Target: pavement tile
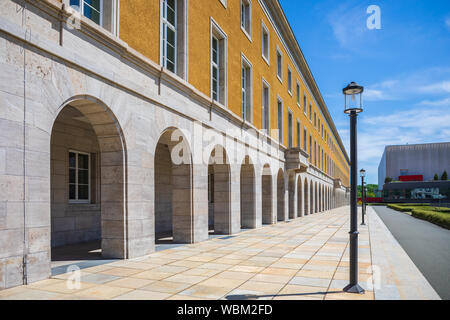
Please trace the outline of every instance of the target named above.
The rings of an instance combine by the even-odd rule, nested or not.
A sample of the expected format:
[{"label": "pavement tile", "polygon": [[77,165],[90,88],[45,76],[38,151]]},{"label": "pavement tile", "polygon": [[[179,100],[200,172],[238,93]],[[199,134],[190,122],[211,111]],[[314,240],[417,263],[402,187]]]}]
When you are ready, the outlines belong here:
[{"label": "pavement tile", "polygon": [[158,272],[151,270],[147,271],[145,271],[135,274],[134,273],[131,277],[135,278],[153,280],[159,280],[173,276],[173,273],[162,272]]},{"label": "pavement tile", "polygon": [[133,291],[123,294],[114,298],[113,300],[162,300],[167,298],[171,296],[171,294],[167,293],[158,292],[154,292],[142,290],[133,290]]},{"label": "pavement tile", "polygon": [[244,272],[254,273],[259,272],[265,269],[264,267],[251,266],[243,265],[236,265],[229,269],[229,271]]},{"label": "pavement tile", "polygon": [[98,273],[93,273],[87,274],[81,273],[81,280],[82,282],[86,282],[98,284],[102,284],[115,280],[120,279],[120,277],[106,274]]},{"label": "pavement tile", "polygon": [[274,295],[278,293],[285,284],[281,283],[272,283],[259,281],[255,281],[249,280],[240,286],[238,289],[255,291],[260,292],[262,292],[266,294],[272,294]]},{"label": "pavement tile", "polygon": [[277,275],[290,276],[294,276],[297,272],[297,271],[293,269],[279,268],[270,267],[265,269],[260,273],[263,274]]},{"label": "pavement tile", "polygon": [[289,282],[291,280],[292,276],[281,275],[267,274],[260,273],[251,278],[252,281],[257,281],[273,283],[280,283],[285,284]]},{"label": "pavement tile", "polygon": [[296,276],[290,280],[289,284],[307,286],[324,287],[328,287],[331,281],[331,279],[316,278],[304,277]]},{"label": "pavement tile", "polygon": [[116,287],[105,285],[99,285],[83,290],[82,290],[74,294],[83,297],[87,297],[87,298],[91,297],[99,299],[112,299],[118,296],[131,291],[134,289],[120,287]]},{"label": "pavement tile", "polygon": [[232,289],[228,288],[222,287],[209,286],[197,284],[179,293],[179,295],[191,296],[205,298],[218,299],[220,298],[226,294]]},{"label": "pavement tile", "polygon": [[183,274],[188,275],[199,276],[210,277],[222,272],[222,270],[218,270],[199,268],[192,268],[194,269],[190,269],[182,273]]},{"label": "pavement tile", "polygon": [[117,267],[117,268],[108,269],[103,271],[101,271],[98,273],[104,274],[122,277],[126,277],[134,274],[142,272],[142,270],[138,269],[121,267]]},{"label": "pavement tile", "polygon": [[286,299],[292,299],[296,298],[300,300],[305,296],[309,297],[313,297],[319,299],[324,299],[325,295],[327,292],[327,288],[325,287],[303,286],[299,285],[287,285],[278,293],[277,297],[282,297]]},{"label": "pavement tile", "polygon": [[192,275],[180,274],[176,274],[178,275],[174,275],[164,280],[166,280],[169,281],[187,283],[188,284],[196,284],[207,279],[209,277]]},{"label": "pavement tile", "polygon": [[175,294],[191,286],[191,284],[178,282],[167,281],[163,280],[164,281],[156,281],[146,286],[140,288],[140,290],[144,290],[149,291],[166,293]]},{"label": "pavement tile", "polygon": [[223,278],[219,278],[215,276],[208,279],[198,284],[200,285],[218,287],[228,288],[232,289],[237,287],[244,283],[244,282],[248,280],[244,279],[235,279]]},{"label": "pavement tile", "polygon": [[150,284],[151,283],[157,281],[155,280],[142,279],[134,278],[122,278],[120,279],[109,282],[108,281],[108,285],[133,289],[138,289],[145,286]]}]

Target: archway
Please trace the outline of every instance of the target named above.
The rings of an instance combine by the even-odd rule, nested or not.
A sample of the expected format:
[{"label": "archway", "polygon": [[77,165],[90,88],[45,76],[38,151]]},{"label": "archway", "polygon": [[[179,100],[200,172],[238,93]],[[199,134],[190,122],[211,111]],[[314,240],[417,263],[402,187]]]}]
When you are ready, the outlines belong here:
[{"label": "archway", "polygon": [[310,184],[310,196],[309,194],[310,202],[310,214],[313,214],[315,212],[314,203],[315,192],[314,187],[314,183],[311,179]]},{"label": "archway", "polygon": [[295,206],[295,174],[290,174],[288,178],[288,194],[289,208],[288,206],[289,214],[289,219],[293,219],[296,217]]},{"label": "archway", "polygon": [[318,213],[320,209],[319,208],[319,196],[318,192],[319,194],[318,182],[316,182],[314,183],[315,187],[315,193],[314,191],[315,197],[314,196],[315,200],[315,211],[313,212]]},{"label": "archway", "polygon": [[125,205],[126,201],[125,184],[126,162],[125,164],[126,145],[119,123],[109,108],[95,98],[85,97],[73,101],[62,107],[53,124],[50,146],[51,192],[51,261],[79,260],[109,258],[128,258],[126,241],[127,237]]},{"label": "archway", "polygon": [[282,169],[281,168],[278,172],[277,179],[277,221],[284,221],[285,219],[285,187],[284,174]]},{"label": "archway", "polygon": [[309,215],[310,213],[309,209],[310,205],[309,194],[308,182],[306,178],[305,177],[304,186],[304,207],[305,205],[304,211],[304,215]]},{"label": "archway", "polygon": [[208,170],[208,224],[210,233],[219,234],[231,234],[231,208],[230,204],[231,200],[230,183],[230,167],[227,155],[225,150],[222,145],[217,145],[212,151],[209,159]]},{"label": "archway", "polygon": [[240,205],[241,217],[241,229],[256,228],[256,212],[255,199],[256,201],[255,192],[255,171],[254,166],[251,161],[249,156],[246,156],[241,166],[240,179],[240,199],[241,207]]},{"label": "archway", "polygon": [[180,130],[173,128],[165,130],[158,141],[155,153],[154,178],[155,184],[155,244],[174,243],[192,243],[194,238],[193,236],[192,199],[192,178],[191,153],[187,141],[182,134]]},{"label": "archway", "polygon": [[303,195],[302,194],[302,183],[301,178],[302,177],[298,176],[297,181],[297,217],[300,217],[304,215],[303,211],[302,210]]},{"label": "archway", "polygon": [[262,224],[274,224],[273,213],[273,197],[272,193],[273,188],[272,183],[272,175],[269,164],[264,165],[261,180],[262,178]]}]

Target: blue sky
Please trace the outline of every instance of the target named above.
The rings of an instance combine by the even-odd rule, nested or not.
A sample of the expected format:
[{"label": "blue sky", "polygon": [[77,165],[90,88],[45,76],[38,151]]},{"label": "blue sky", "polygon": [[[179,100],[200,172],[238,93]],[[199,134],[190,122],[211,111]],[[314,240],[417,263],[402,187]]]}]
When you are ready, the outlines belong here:
[{"label": "blue sky", "polygon": [[[349,151],[349,119],[343,112],[343,103],[342,88],[354,80],[366,88],[363,96],[365,109],[358,119],[358,166],[366,169],[369,183],[378,183],[377,170],[385,145],[425,143],[450,141],[450,0],[421,1],[393,0],[388,1],[334,0],[313,1],[293,0],[280,0],[283,8],[305,56],[346,147]],[[366,21],[370,14],[365,12],[370,5],[378,5],[381,11],[381,29],[368,30]]]}]

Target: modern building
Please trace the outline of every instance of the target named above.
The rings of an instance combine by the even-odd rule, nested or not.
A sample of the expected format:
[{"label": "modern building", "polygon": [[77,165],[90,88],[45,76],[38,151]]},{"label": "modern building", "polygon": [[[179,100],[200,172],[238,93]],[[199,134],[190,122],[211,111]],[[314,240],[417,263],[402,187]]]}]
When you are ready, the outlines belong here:
[{"label": "modern building", "polygon": [[416,144],[408,145],[404,145],[386,146],[381,159],[378,169],[378,181],[379,189],[382,190],[386,177],[390,178],[394,181],[432,181],[436,173],[440,179],[444,171],[450,172],[450,141],[443,143]]},{"label": "modern building", "polygon": [[192,243],[207,240],[210,233],[230,235],[247,228],[256,228],[346,205],[348,200],[349,159],[326,105],[279,2],[275,0],[103,0],[2,0],[0,16],[0,234],[0,289],[48,278],[51,274],[52,249],[78,243],[98,241],[103,257],[129,259],[150,254],[161,237],[177,243]]}]

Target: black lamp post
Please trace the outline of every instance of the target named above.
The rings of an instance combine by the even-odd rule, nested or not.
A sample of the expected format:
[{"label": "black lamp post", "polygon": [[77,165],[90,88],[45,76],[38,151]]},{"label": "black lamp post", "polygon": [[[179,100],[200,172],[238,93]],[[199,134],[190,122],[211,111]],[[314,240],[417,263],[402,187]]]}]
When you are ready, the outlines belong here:
[{"label": "black lamp post", "polygon": [[364,180],[366,171],[363,169],[360,170],[361,184],[361,198],[362,216],[362,221],[361,225],[365,225],[365,220],[366,206],[365,207],[366,200],[366,196],[365,198],[366,193],[365,184]]},{"label": "black lamp post", "polygon": [[362,102],[362,93],[364,88],[352,81],[347,87],[342,90],[345,98],[345,108],[344,112],[350,116],[350,134],[351,164],[350,185],[351,183],[350,200],[350,213],[351,217],[350,222],[350,282],[343,290],[350,293],[364,293],[364,289],[358,285],[358,242],[357,219],[357,129],[357,114],[363,111]]}]

